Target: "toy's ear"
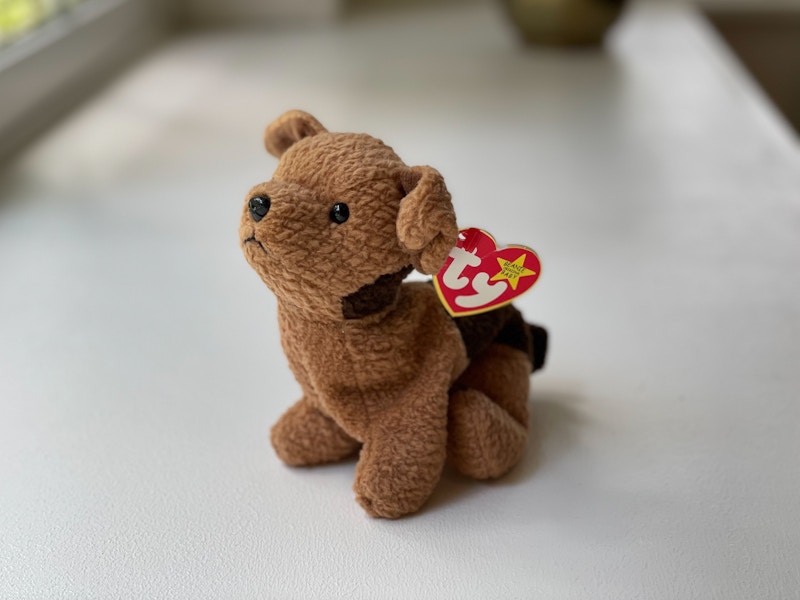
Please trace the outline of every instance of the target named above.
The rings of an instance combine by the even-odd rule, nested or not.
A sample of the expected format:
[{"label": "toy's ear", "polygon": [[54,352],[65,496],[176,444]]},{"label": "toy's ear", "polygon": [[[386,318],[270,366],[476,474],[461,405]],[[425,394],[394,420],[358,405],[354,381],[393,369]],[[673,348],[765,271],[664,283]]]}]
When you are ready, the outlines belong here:
[{"label": "toy's ear", "polygon": [[297,110],[290,110],[279,117],[266,128],[264,136],[264,143],[267,151],[279,159],[287,149],[301,139],[327,131],[325,127],[313,116],[303,111]]},{"label": "toy's ear", "polygon": [[397,219],[397,230],[399,242],[403,248],[411,253],[414,266],[420,273],[433,274],[439,271],[447,258],[450,251],[457,243],[458,229],[450,195],[446,188],[442,175],[431,166],[412,167],[402,175],[401,184],[407,194],[401,201]]}]

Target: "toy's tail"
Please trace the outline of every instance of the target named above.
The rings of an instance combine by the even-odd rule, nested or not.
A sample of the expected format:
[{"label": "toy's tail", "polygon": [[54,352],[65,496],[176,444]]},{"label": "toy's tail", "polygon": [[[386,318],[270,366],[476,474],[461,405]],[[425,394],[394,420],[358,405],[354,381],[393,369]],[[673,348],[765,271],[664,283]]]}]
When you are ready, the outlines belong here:
[{"label": "toy's tail", "polygon": [[545,364],[548,345],[548,334],[546,329],[537,325],[527,324],[531,339],[531,352],[532,370],[535,371],[542,369]]}]

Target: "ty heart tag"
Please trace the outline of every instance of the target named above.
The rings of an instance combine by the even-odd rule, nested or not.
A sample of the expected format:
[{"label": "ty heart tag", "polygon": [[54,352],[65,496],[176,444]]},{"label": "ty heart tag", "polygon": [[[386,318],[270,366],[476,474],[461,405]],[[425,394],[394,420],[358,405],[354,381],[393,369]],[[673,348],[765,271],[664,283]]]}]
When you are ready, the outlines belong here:
[{"label": "ty heart tag", "polygon": [[509,246],[498,250],[495,240],[489,233],[477,228],[460,230],[457,244],[451,251],[443,267],[433,279],[436,290],[447,311],[454,317],[472,315],[492,310],[508,304],[531,288],[538,279],[541,271],[541,265],[538,257],[534,251],[524,246]]}]

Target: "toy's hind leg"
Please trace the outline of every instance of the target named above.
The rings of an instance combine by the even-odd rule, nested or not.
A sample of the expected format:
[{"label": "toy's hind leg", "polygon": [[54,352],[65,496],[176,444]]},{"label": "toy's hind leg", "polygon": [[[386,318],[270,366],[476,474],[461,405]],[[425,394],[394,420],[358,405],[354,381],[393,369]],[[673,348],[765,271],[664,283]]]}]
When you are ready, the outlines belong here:
[{"label": "toy's hind leg", "polygon": [[527,442],[529,377],[531,370],[530,354],[503,344],[492,344],[472,362],[456,383],[450,396],[448,430],[448,458],[451,465],[464,474],[481,479],[500,477],[511,469],[522,457]]},{"label": "toy's hind leg", "polygon": [[310,402],[304,397],[285,412],[271,430],[271,442],[280,459],[290,466],[308,466],[337,461],[355,453],[361,445],[342,430],[336,422],[312,406]]}]

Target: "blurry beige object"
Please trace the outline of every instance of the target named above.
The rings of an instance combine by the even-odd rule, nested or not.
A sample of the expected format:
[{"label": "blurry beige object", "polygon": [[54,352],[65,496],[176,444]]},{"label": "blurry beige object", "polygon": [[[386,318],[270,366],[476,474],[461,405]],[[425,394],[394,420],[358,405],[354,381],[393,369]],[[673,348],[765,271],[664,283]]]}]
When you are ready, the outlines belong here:
[{"label": "blurry beige object", "polygon": [[528,43],[563,45],[593,45],[601,43],[606,32],[617,19],[623,8],[624,0],[503,0],[513,21]]}]

